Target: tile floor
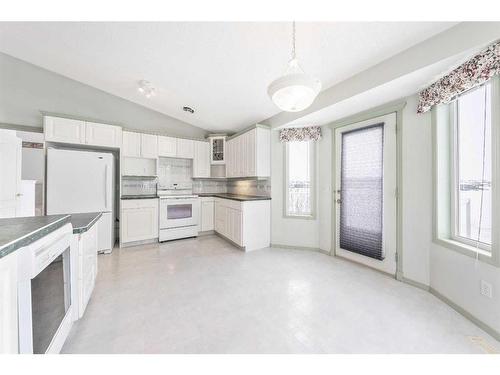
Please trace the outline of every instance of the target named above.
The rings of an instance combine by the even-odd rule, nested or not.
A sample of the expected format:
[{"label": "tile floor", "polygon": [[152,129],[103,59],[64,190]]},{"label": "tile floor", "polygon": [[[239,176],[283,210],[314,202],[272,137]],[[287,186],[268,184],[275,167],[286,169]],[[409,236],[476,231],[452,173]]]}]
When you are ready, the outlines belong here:
[{"label": "tile floor", "polygon": [[471,340],[471,336],[481,336],[498,351],[500,344],[481,330],[431,294],[355,264],[314,252],[273,248],[244,253],[216,236],[207,236],[199,238],[116,250],[111,254],[99,256],[99,271],[95,290],[84,317],[75,324],[63,349],[63,353],[483,353],[483,349]]}]

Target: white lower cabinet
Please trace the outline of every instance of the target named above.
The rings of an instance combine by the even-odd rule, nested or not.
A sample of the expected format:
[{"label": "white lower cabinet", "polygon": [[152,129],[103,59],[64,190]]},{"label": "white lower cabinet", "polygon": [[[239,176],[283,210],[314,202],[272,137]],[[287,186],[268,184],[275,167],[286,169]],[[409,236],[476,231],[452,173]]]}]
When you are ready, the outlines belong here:
[{"label": "white lower cabinet", "polygon": [[244,248],[246,251],[268,247],[270,244],[270,200],[248,201],[237,201],[220,198],[216,198],[215,203],[215,231],[228,239],[237,245]]},{"label": "white lower cabinet", "polygon": [[209,231],[213,231],[215,228],[215,199],[212,197],[201,197],[201,226],[200,231],[202,232]]},{"label": "white lower cabinet", "polygon": [[124,244],[132,242],[148,240],[158,238],[159,223],[158,208],[159,203],[157,199],[132,199],[128,200],[121,200],[120,236],[120,243]]},{"label": "white lower cabinet", "polygon": [[99,222],[95,222],[93,226],[86,231],[80,234],[74,234],[74,240],[78,250],[78,274],[77,289],[78,293],[77,300],[78,304],[77,313],[77,319],[82,318],[94,288],[97,274],[98,232],[99,234]]},{"label": "white lower cabinet", "polygon": [[17,271],[18,267],[17,260],[17,254],[14,252],[0,259],[0,347],[0,354],[13,354],[18,353],[18,315],[17,294],[18,296],[17,285],[18,281],[17,276]]}]

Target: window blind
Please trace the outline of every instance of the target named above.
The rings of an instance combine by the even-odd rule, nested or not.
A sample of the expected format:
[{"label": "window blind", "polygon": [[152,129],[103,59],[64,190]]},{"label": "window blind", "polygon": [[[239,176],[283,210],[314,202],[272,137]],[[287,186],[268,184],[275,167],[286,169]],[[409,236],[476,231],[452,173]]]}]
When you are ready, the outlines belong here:
[{"label": "window blind", "polygon": [[383,249],[383,135],[384,124],[380,123],[368,127],[347,132],[342,134],[341,154],[341,181],[340,228],[339,239],[341,248],[349,251],[380,260],[384,260]]}]

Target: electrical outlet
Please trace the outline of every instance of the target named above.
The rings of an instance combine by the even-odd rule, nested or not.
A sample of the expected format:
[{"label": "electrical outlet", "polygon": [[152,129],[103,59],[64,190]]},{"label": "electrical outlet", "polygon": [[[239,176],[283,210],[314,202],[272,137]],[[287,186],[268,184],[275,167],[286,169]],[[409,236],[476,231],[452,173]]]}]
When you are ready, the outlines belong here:
[{"label": "electrical outlet", "polygon": [[488,298],[492,298],[493,291],[492,290],[492,284],[485,281],[486,280],[481,280],[480,291],[482,295],[488,297]]}]

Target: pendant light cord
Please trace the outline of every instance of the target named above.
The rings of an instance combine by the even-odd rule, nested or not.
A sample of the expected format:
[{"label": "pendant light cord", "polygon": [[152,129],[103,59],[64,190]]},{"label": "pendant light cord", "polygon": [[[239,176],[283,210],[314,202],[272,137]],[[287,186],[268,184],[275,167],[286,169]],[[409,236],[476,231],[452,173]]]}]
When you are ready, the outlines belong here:
[{"label": "pendant light cord", "polygon": [[296,28],[295,21],[293,21],[292,26],[292,60],[296,58]]}]

